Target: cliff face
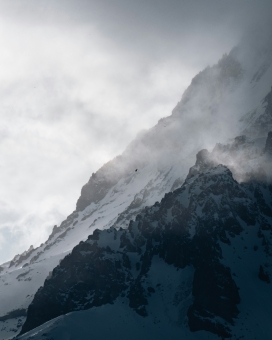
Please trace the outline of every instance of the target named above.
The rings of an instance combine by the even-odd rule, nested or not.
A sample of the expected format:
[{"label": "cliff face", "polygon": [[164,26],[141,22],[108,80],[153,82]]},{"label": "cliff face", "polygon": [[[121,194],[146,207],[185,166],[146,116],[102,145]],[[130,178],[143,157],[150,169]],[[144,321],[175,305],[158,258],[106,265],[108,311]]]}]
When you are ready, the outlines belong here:
[{"label": "cliff face", "polygon": [[[234,179],[230,170],[222,165],[216,165],[207,151],[202,151],[197,156],[197,161],[183,185],[173,192],[165,195],[161,202],[143,210],[125,230],[112,228],[103,231],[95,230],[88,240],[79,244],[53,271],[52,275],[38,291],[28,309],[27,319],[22,329],[22,334],[58,316],[74,311],[78,311],[115,303],[117,299],[122,300],[125,305],[143,318],[164,314],[163,310],[167,309],[180,316],[179,322],[187,324],[191,332],[206,331],[223,338],[235,337],[236,320],[244,317],[244,305],[240,292],[244,295],[245,286],[252,285],[244,277],[251,277],[251,281],[260,288],[264,281],[268,282],[271,276],[272,254],[272,187],[270,182],[264,179],[254,179],[240,184]],[[172,303],[163,299],[162,291],[167,290],[167,283],[157,273],[163,274],[166,265],[181,273],[175,287],[181,286],[184,279],[188,280],[186,293],[177,289],[172,292]],[[154,310],[151,302],[155,295],[160,302],[160,308]],[[241,272],[237,271],[240,263],[253,263]],[[254,303],[247,302],[246,314],[254,309]],[[190,277],[183,272],[190,269]],[[178,294],[182,294],[180,299],[174,299]],[[272,296],[271,285],[268,292]],[[251,325],[244,321],[247,328]],[[241,305],[242,316],[239,314]]]},{"label": "cliff face", "polygon": [[[226,165],[241,188],[245,188],[243,183],[268,183],[271,179],[271,165],[268,161],[270,152],[270,139],[266,140],[267,134],[272,125],[271,102],[271,81],[272,77],[271,56],[271,39],[266,42],[265,47],[252,49],[256,44],[246,41],[225,56],[214,66],[208,67],[196,76],[169,117],[163,118],[151,129],[140,134],[126,149],[122,155],[109,162],[92,175],[88,183],[84,186],[76,208],[59,226],[55,226],[49,238],[37,248],[32,248],[0,267],[0,294],[1,300],[0,311],[0,329],[6,329],[0,335],[0,340],[7,339],[12,334],[18,333],[24,320],[24,316],[19,319],[14,317],[14,311],[26,310],[33,299],[35,293],[63,258],[97,229],[101,230],[108,229],[113,226],[117,229],[127,229],[136,216],[143,213],[144,208],[161,201],[165,194],[173,191],[189,181],[194,181],[201,172],[205,173],[220,164]],[[194,304],[191,297],[195,296],[197,301],[197,293],[192,288],[193,274],[196,269],[191,258],[185,268],[178,267],[178,273],[188,273],[189,298],[183,303],[185,312],[184,317],[193,319],[197,313],[204,319],[202,311],[188,313],[189,306]],[[170,271],[169,277],[175,277],[171,265],[160,256],[160,267]],[[124,292],[124,287],[120,286],[112,299],[115,305]],[[266,261],[262,257],[256,267],[262,265],[264,276],[268,270],[265,265]],[[182,216],[186,224],[187,216],[194,225],[193,215],[188,212]],[[259,186],[255,195],[261,199],[264,190]],[[226,280],[234,280],[239,288],[235,277],[230,278],[220,265]],[[251,184],[250,190],[246,188],[246,195],[255,190]],[[225,330],[232,327],[229,317]],[[155,295],[150,292],[148,306]],[[55,310],[68,310],[68,307],[59,307]],[[8,320],[8,326],[1,321],[3,318]],[[197,163],[193,166],[197,153]],[[232,268],[227,261],[226,267]],[[241,247],[253,247],[241,244]],[[262,200],[255,203],[261,205]],[[75,307],[71,303],[71,311]],[[194,244],[189,244],[194,250]],[[96,298],[96,304],[101,300]],[[137,261],[142,262],[141,256]]]},{"label": "cliff face", "polygon": [[[123,154],[106,164],[94,174],[93,174],[88,182],[83,186],[80,197],[77,202],[77,211],[82,211],[92,203],[96,203],[105,197],[108,191],[123,177],[128,176],[131,172],[142,168],[151,162],[159,169],[166,164],[172,166],[178,156],[173,153],[182,154],[183,159],[198,148],[204,142],[199,140],[203,133],[206,134],[206,126],[211,125],[218,124],[218,111],[222,110],[221,104],[225,97],[226,93],[234,91],[240,84],[243,78],[243,70],[239,61],[232,56],[225,54],[217,64],[202,71],[193,79],[191,84],[182,96],[182,100],[174,109],[172,115],[166,118],[161,119],[155,127],[137,137],[128,147]],[[191,136],[194,139],[190,145],[185,144]],[[190,136],[188,134],[190,129]]]},{"label": "cliff face", "polygon": [[[245,52],[249,47],[242,44],[223,56],[215,66],[208,67],[195,76],[179,102],[174,109],[171,116],[161,119],[156,126],[140,135],[130,144],[122,155],[111,161],[98,170],[83,187],[77,203],[77,211],[82,211],[92,203],[96,203],[106,196],[107,192],[122,178],[126,177],[137,169],[143,168],[152,162],[154,169],[160,170],[168,166],[169,170],[181,157],[184,164],[191,153],[195,153],[201,149],[211,147],[218,142],[223,142],[230,138],[234,138],[242,133],[250,137],[264,137],[272,128],[272,98],[271,81],[272,73],[271,62],[272,52],[271,43],[267,41],[267,46],[260,51],[259,63],[245,61]],[[191,165],[187,164],[185,175]],[[252,103],[250,97],[255,97]],[[256,51],[250,53],[255,56]]]}]

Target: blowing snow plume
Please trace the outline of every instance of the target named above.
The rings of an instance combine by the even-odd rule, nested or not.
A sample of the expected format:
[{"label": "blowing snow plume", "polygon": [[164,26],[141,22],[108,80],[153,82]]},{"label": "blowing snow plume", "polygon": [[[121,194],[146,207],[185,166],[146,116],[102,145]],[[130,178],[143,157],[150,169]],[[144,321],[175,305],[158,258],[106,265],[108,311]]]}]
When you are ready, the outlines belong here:
[{"label": "blowing snow plume", "polygon": [[[271,324],[266,317],[256,318],[257,307],[259,315],[267,312],[272,292],[270,282],[272,262],[272,244],[271,227],[272,209],[271,202],[272,196],[271,183],[265,178],[252,178],[245,183],[240,184],[234,179],[230,170],[225,166],[215,164],[209,157],[208,151],[204,150],[198,153],[196,165],[191,168],[186,180],[180,188],[165,195],[163,199],[152,206],[141,210],[134,221],[130,221],[128,228],[95,230],[88,240],[77,245],[69,255],[65,257],[38,291],[28,309],[27,319],[22,329],[20,339],[42,339],[43,334],[63,340],[68,331],[72,339],[84,339],[91,328],[93,339],[107,338],[111,331],[117,339],[121,336],[146,339],[151,338],[164,339],[169,334],[173,337],[186,337],[190,339],[238,339],[245,336],[250,339],[271,335]],[[266,139],[265,152],[271,164],[270,144],[271,132]],[[111,313],[110,323],[102,329],[96,327]],[[226,149],[233,151],[246,141],[235,140],[236,144]],[[255,155],[255,160],[260,161],[261,155]],[[78,311],[81,311],[81,321],[78,320]],[[258,298],[251,298],[258,293]],[[262,165],[267,165],[264,159]],[[271,317],[271,311],[267,314]]]},{"label": "blowing snow plume", "polygon": [[[48,240],[39,247],[33,249],[3,265],[4,279],[1,283],[1,315],[12,315],[11,311],[25,309],[35,300],[35,306],[29,309],[28,319],[24,332],[41,323],[31,320],[33,310],[39,309],[39,297],[45,297],[46,288],[41,289],[33,301],[33,295],[49,275],[46,286],[59,278],[59,274],[69,261],[78,262],[79,267],[70,271],[71,279],[83,276],[81,258],[86,250],[86,262],[89,262],[89,243],[96,248],[96,240],[100,245],[97,254],[105,254],[106,263],[97,255],[105,270],[112,260],[122,267],[121,271],[131,276],[129,300],[125,299],[134,309],[148,313],[148,306],[152,293],[159,291],[154,285],[156,280],[149,285],[146,281],[141,287],[141,277],[154,267],[148,265],[153,261],[148,251],[143,258],[136,248],[137,256],[126,262],[126,253],[115,255],[117,244],[114,235],[122,235],[121,249],[134,244],[130,220],[141,214],[147,216],[143,225],[148,224],[146,232],[144,226],[135,237],[140,243],[145,232],[149,250],[164,261],[159,266],[170,273],[176,293],[178,308],[172,313],[177,313],[180,307],[177,287],[181,284],[179,274],[184,278],[184,285],[189,287],[182,315],[190,318],[189,326],[192,331],[205,331],[224,336],[230,336],[239,313],[239,301],[245,299],[246,289],[244,285],[240,298],[230,299],[229,294],[219,282],[216,288],[216,302],[224,295],[231,313],[222,314],[214,305],[205,306],[195,277],[199,277],[204,269],[198,266],[198,256],[185,251],[180,262],[176,262],[178,247],[172,247],[172,230],[181,235],[180,243],[192,244],[195,235],[208,237],[204,228],[200,228],[203,215],[213,237],[205,255],[215,255],[215,266],[209,269],[214,277],[220,277],[232,286],[234,293],[240,285],[230,270],[225,268],[221,262],[226,258],[226,266],[233,269],[236,275],[254,254],[256,248],[264,247],[254,261],[255,274],[258,286],[262,283],[258,276],[258,267],[262,265],[262,276],[270,275],[265,256],[270,254],[269,222],[270,206],[269,200],[270,188],[266,181],[270,170],[265,160],[268,155],[269,145],[267,137],[271,124],[270,96],[272,73],[270,61],[271,40],[263,39],[258,57],[246,58],[253,44],[245,38],[243,43],[221,58],[217,64],[202,71],[194,78],[170,116],[162,119],[151,129],[140,134],[127,148],[124,153],[106,164],[94,174],[83,188],[75,211],[70,215],[59,226],[55,226]],[[76,290],[67,295],[67,303],[62,301],[58,307],[59,314],[82,309],[89,307],[100,307],[102,302],[113,301],[123,292],[125,284],[120,276],[116,289],[116,294],[101,298],[90,291],[82,297]],[[244,259],[243,265],[231,266],[230,243],[236,250],[236,260]],[[150,238],[154,229],[161,239],[161,249],[154,249]],[[107,231],[100,232],[95,229],[108,229],[113,239],[112,249],[107,249],[108,240]],[[167,216],[167,209],[172,209],[173,197],[178,200],[175,213]],[[251,241],[246,225],[252,227],[255,222],[254,236]],[[202,283],[210,294],[213,286],[205,279]],[[12,318],[9,323],[19,331],[18,319]],[[160,208],[162,224],[157,225],[156,212]],[[242,257],[240,249],[250,249],[249,257]],[[169,225],[169,234],[162,235],[163,225]],[[68,253],[72,253],[53,272],[49,274]],[[241,313],[245,316],[252,306],[248,303]],[[82,243],[72,251],[79,242],[87,239],[89,234],[92,242]],[[197,205],[191,212],[190,207],[197,196]],[[42,322],[57,315],[46,315],[41,318]],[[218,192],[212,182],[222,184]],[[167,266],[176,265],[180,270],[174,279],[176,268]],[[238,246],[231,243],[240,240],[240,236],[244,238]],[[54,284],[53,290],[61,291],[62,287]],[[165,298],[169,304],[174,298],[170,295]],[[175,221],[176,216],[182,216],[178,226]],[[107,274],[101,283],[107,287]],[[211,153],[199,150],[215,148]],[[86,296],[91,300],[94,304],[85,302]],[[179,192],[182,192],[182,203],[179,202]],[[246,275],[243,271],[242,282],[246,281]],[[228,209],[224,210],[224,202],[228,202]],[[189,210],[191,215],[189,220],[185,219]],[[169,281],[160,283],[167,288]],[[263,171],[257,170],[259,164],[263,166]],[[222,231],[220,225],[226,225],[226,230]],[[231,213],[236,216],[226,220]],[[189,170],[195,162],[197,153],[196,166]],[[197,254],[198,241],[194,248]],[[117,275],[109,270],[108,275]],[[167,254],[173,248],[173,255]],[[152,206],[143,211],[144,206]],[[207,308],[210,314],[204,315]],[[155,268],[152,277],[156,277]],[[179,229],[183,224],[187,227]],[[156,326],[154,332],[159,332]],[[260,123],[264,118],[265,124]]]},{"label": "blowing snow plume", "polygon": [[[272,128],[271,113],[271,92],[270,92],[272,72],[271,68],[272,50],[270,35],[266,33],[260,42],[259,33],[255,37],[256,41],[251,37],[246,36],[240,45],[232,50],[229,54],[225,54],[215,66],[207,68],[194,77],[190,85],[183,95],[181,100],[174,109],[171,116],[161,119],[156,126],[149,130],[140,134],[127,148],[121,156],[110,162],[97,172],[97,177],[92,177],[87,185],[83,188],[81,197],[78,202],[77,209],[81,210],[91,203],[92,199],[88,196],[93,191],[89,189],[100,177],[105,179],[104,183],[108,183],[105,191],[101,188],[99,199],[112,186],[126,174],[132,173],[134,168],[142,169],[149,164],[154,163],[159,171],[181,162],[187,171],[192,162],[192,158],[198,150],[205,148],[212,148],[218,142],[224,142],[241,134],[246,134],[250,137],[265,137]],[[255,49],[257,43],[259,48],[257,53]]]}]

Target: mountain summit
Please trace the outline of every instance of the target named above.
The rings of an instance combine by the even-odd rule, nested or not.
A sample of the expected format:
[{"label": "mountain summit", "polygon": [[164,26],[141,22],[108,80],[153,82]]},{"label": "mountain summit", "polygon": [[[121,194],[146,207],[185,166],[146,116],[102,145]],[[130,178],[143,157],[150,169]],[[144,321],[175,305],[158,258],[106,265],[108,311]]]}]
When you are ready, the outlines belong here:
[{"label": "mountain summit", "polygon": [[270,325],[271,312],[267,302],[271,297],[272,174],[271,169],[272,93],[271,40],[253,42],[251,37],[221,58],[219,62],[196,75],[169,117],[163,118],[151,129],[140,134],[126,149],[124,153],[106,164],[94,174],[83,188],[74,212],[58,226],[54,226],[51,234],[44,244],[36,248],[31,247],[0,267],[1,304],[0,309],[0,339],[8,339],[20,332],[20,339],[86,339],[91,335],[95,340],[113,335],[134,339],[155,337],[159,339],[181,336],[190,339],[246,338],[251,339],[269,338],[272,333]]},{"label": "mountain summit", "polygon": [[[272,187],[270,182],[253,179],[245,183],[237,183],[227,166],[211,164],[208,152],[200,152],[197,157],[197,163],[191,170],[199,166],[200,154],[202,158],[202,164],[197,173],[188,177],[180,188],[165,195],[161,202],[143,210],[129,225],[127,229],[119,229],[111,228],[103,231],[95,230],[88,240],[79,244],[64,259],[38,291],[28,309],[27,319],[20,333],[24,333],[57,317],[72,312],[94,308],[100,308],[105,305],[119,303],[123,304],[119,317],[123,317],[130,310],[146,319],[146,333],[144,338],[157,336],[155,329],[163,327],[172,328],[171,333],[182,336],[190,332],[205,331],[223,338],[240,338],[236,335],[240,333],[249,338],[254,334],[271,334],[270,323],[266,324],[266,319],[254,324],[255,332],[251,328],[257,306],[255,300],[251,301],[248,297],[255,294],[255,290],[263,292],[257,295],[266,310],[267,300],[272,294],[270,283],[272,260]],[[64,333],[54,320],[42,329],[59,339],[64,339]],[[262,164],[272,167],[272,160],[269,156]],[[124,334],[129,337],[131,320],[127,319],[128,326]],[[116,338],[123,332],[115,328]],[[89,329],[93,328],[92,320],[88,320]],[[101,329],[100,335],[103,339],[106,335]],[[238,331],[237,324],[241,327],[241,319],[243,327]],[[32,339],[43,339],[34,335]]]}]

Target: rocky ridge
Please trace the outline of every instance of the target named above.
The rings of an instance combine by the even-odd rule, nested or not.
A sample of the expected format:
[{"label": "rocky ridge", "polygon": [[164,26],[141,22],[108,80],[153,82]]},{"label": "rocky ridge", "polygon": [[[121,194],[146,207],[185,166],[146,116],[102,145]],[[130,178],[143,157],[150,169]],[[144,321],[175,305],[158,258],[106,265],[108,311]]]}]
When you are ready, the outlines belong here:
[{"label": "rocky ridge", "polygon": [[[214,165],[225,164],[232,172],[235,179],[239,182],[260,179],[268,171],[262,163],[264,158],[265,138],[272,120],[269,97],[272,70],[270,54],[257,51],[253,53],[257,58],[251,58],[252,53],[250,49],[254,44],[250,44],[232,51],[229,55],[225,55],[216,66],[209,67],[195,77],[190,86],[170,116],[160,120],[155,127],[139,135],[128,147],[123,154],[105,165],[93,175],[83,189],[75,211],[66,218],[59,226],[55,226],[49,238],[37,248],[30,249],[23,254],[17,256],[10,262],[1,265],[0,284],[1,303],[0,308],[0,317],[11,317],[16,310],[26,310],[33,298],[34,294],[61,259],[96,229],[106,229],[113,225],[118,229],[128,227],[129,221],[142,211],[145,206],[150,206],[164,197],[165,193],[175,190],[182,185],[195,158],[197,151],[204,148],[211,149],[216,142],[220,142],[212,153],[210,158]],[[17,319],[9,319],[9,325],[0,321],[0,328],[10,329],[10,333],[0,332],[0,339],[2,340],[19,331],[21,327]],[[265,113],[265,124],[257,125],[258,119]],[[232,139],[244,132],[248,137]],[[246,63],[243,54],[255,61]],[[270,47],[271,39],[266,45]],[[256,130],[255,125],[262,126]]]},{"label": "rocky ridge", "polygon": [[[117,298],[121,298],[126,305],[142,317],[148,317],[150,313],[155,313],[149,307],[150,296],[154,294],[160,299],[159,291],[163,288],[159,279],[155,283],[150,276],[157,259],[181,271],[188,267],[192,268],[192,281],[186,297],[180,300],[174,308],[178,310],[187,301],[186,311],[179,322],[185,323],[192,332],[204,330],[223,338],[229,338],[237,335],[233,332],[239,313],[241,283],[237,279],[240,275],[234,271],[231,257],[225,254],[243,234],[250,234],[256,244],[245,254],[244,261],[249,261],[258,247],[264,262],[258,264],[257,268],[251,267],[251,275],[263,281],[264,276],[271,277],[272,255],[272,184],[265,178],[253,178],[249,181],[239,183],[234,179],[230,170],[226,166],[217,165],[208,151],[203,150],[198,153],[196,165],[190,169],[188,177],[180,188],[165,195],[161,202],[143,210],[125,230],[112,228],[102,231],[96,229],[86,242],[81,242],[53,271],[52,275],[38,291],[28,309],[27,319],[22,329],[22,334],[60,315],[75,311],[88,309],[114,303]],[[245,137],[239,137],[234,143],[245,142]],[[237,248],[242,250],[245,246],[243,239]],[[233,145],[224,147],[233,151]]]}]

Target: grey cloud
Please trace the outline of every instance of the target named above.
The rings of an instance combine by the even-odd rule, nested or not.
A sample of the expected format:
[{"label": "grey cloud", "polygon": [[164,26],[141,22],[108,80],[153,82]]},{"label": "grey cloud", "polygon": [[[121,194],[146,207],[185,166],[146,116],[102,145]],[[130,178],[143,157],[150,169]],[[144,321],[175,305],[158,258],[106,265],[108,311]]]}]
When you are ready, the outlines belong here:
[{"label": "grey cloud", "polygon": [[[44,24],[59,25],[70,25],[74,27],[78,25],[92,25],[112,42],[118,43],[119,48],[123,47],[137,53],[151,54],[153,58],[162,58],[166,55],[173,55],[182,56],[185,50],[190,47],[199,53],[205,43],[209,49],[214,45],[214,49],[225,46],[226,50],[241,36],[243,30],[256,22],[269,20],[272,6],[270,0],[262,0],[257,2],[253,0],[228,1],[220,0],[193,0],[153,0],[145,1],[117,0],[113,1],[109,0],[97,1],[84,0],[78,1],[71,0],[45,1],[33,1],[23,2],[16,1],[10,4],[3,2],[6,16],[28,23],[32,22],[38,25]],[[191,44],[193,36],[196,40]]]},{"label": "grey cloud", "polygon": [[[193,76],[209,64],[215,63],[224,52],[228,52],[250,26],[262,20],[264,27],[271,12],[271,1],[239,0],[185,0],[154,1],[110,0],[53,0],[4,1],[0,0],[0,42],[4,52],[0,56],[0,116],[2,125],[0,130],[1,174],[1,198],[9,207],[9,223],[1,224],[5,230],[5,240],[11,238],[12,230],[16,230],[23,240],[21,247],[29,248],[28,232],[31,236],[35,246],[50,230],[46,215],[52,225],[59,222],[59,216],[64,216],[73,210],[82,185],[87,181],[91,173],[97,170],[103,163],[123,151],[139,130],[151,127],[159,118],[169,115]],[[41,236],[35,235],[35,228],[40,223]]]}]

